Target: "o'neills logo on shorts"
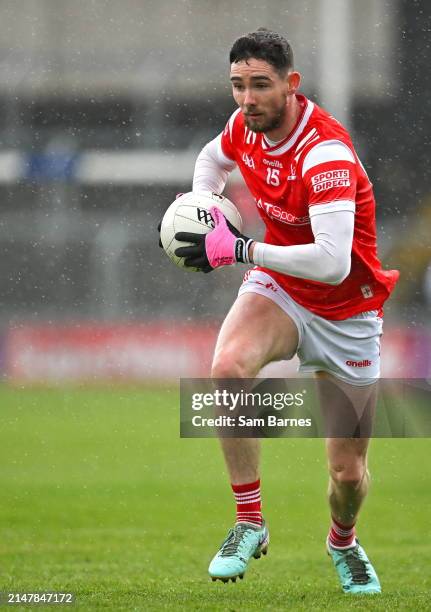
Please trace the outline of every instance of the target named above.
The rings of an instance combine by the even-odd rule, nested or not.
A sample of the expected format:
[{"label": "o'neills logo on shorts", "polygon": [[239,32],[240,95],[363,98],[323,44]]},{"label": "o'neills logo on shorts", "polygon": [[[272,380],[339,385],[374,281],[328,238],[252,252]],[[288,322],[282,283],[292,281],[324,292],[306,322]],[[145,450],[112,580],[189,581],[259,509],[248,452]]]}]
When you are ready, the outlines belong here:
[{"label": "o'neills logo on shorts", "polygon": [[370,360],[366,359],[365,360],[359,361],[348,360],[345,362],[347,366],[354,367],[362,368],[363,367],[368,367],[372,365],[372,363]]},{"label": "o'neills logo on shorts", "polygon": [[312,182],[314,192],[316,193],[333,188],[340,187],[346,187],[350,186],[350,171],[346,169],[339,169],[335,170],[331,170],[314,175],[311,179],[311,184]]}]

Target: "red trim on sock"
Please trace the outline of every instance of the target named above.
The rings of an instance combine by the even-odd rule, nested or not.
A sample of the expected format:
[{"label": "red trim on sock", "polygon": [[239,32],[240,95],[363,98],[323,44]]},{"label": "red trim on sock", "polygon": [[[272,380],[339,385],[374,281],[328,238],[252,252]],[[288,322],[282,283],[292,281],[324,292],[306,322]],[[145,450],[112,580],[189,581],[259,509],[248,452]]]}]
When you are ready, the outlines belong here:
[{"label": "red trim on sock", "polygon": [[348,548],[354,545],[356,537],[355,524],[348,526],[344,525],[332,517],[332,521],[328,537],[330,545],[336,548]]},{"label": "red trim on sock", "polygon": [[260,479],[251,483],[239,484],[240,485],[231,484],[236,503],[236,522],[246,522],[261,526],[263,522],[261,510]]},{"label": "red trim on sock", "polygon": [[257,480],[251,483],[239,484],[231,484],[232,490],[236,493],[243,493],[255,490],[256,489],[260,488],[260,479]]}]

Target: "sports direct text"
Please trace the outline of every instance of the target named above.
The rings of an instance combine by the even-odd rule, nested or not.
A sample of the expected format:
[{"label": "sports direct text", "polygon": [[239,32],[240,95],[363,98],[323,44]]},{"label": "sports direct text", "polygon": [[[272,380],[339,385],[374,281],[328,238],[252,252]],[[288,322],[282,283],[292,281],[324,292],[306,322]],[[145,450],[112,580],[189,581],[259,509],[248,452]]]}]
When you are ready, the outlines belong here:
[{"label": "sports direct text", "polygon": [[251,407],[255,408],[264,407],[271,407],[276,410],[281,410],[287,407],[300,407],[304,405],[304,400],[303,396],[307,390],[295,393],[284,393],[280,392],[272,393],[247,392],[241,389],[239,392],[231,392],[225,389],[221,390],[217,389],[212,392],[200,393],[192,393],[192,409],[198,411],[208,407],[219,407],[224,408],[230,411],[246,407]]},{"label": "sports direct text", "polygon": [[311,182],[315,193],[329,189],[337,187],[346,187],[350,186],[350,175],[349,170],[345,169],[337,169],[335,170],[331,170],[314,175],[311,179]]}]

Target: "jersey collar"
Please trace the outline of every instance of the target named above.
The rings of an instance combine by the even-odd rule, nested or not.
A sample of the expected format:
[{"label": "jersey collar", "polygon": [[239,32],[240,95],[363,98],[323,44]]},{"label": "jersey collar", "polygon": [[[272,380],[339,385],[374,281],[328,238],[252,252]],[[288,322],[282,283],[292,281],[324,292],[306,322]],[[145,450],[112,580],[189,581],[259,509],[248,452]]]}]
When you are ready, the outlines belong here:
[{"label": "jersey collar", "polygon": [[271,145],[263,134],[262,141],[262,147],[267,155],[277,156],[285,153],[294,146],[305,127],[314,109],[314,103],[307,99],[304,95],[298,94],[296,97],[303,106],[301,113],[294,127],[288,136],[278,143]]}]

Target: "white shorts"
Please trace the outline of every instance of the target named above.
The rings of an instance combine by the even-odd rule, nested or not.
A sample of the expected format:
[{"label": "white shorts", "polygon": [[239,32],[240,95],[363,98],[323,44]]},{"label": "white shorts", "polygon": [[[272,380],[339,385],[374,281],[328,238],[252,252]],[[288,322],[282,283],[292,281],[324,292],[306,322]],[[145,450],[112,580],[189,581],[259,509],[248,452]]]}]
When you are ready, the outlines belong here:
[{"label": "white shorts", "polygon": [[[250,270],[239,290],[238,296],[248,292],[257,293],[271,299],[294,321],[298,330],[299,340],[296,352],[300,361],[299,372],[306,373],[325,371],[351,384],[358,385],[367,385],[376,381],[380,374],[380,338],[382,334],[382,318],[377,315],[377,311],[362,312],[344,320],[336,321],[325,319],[313,313],[293,300],[275,281],[270,275],[259,270]],[[284,358],[291,359],[294,353]]]}]

